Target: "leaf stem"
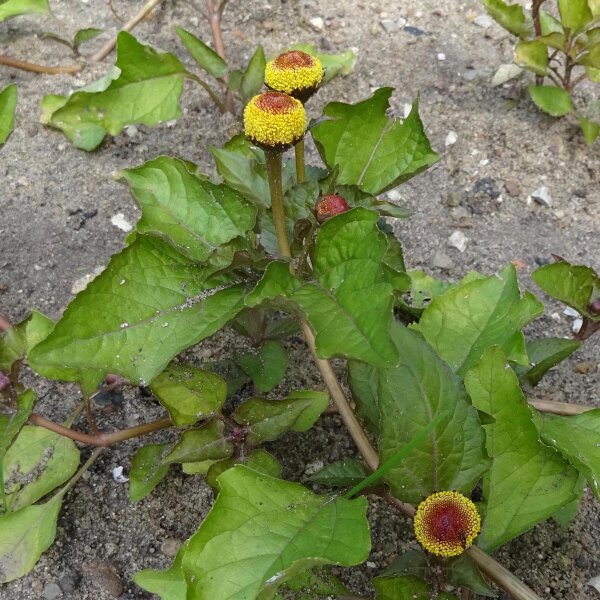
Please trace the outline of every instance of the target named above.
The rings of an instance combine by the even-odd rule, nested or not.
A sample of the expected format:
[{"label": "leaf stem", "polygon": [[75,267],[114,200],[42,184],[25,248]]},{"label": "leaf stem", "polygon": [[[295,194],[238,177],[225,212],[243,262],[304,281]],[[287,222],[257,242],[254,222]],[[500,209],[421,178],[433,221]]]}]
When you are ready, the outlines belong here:
[{"label": "leaf stem", "polygon": [[0,54],[0,64],[5,66],[30,72],[48,74],[73,74],[81,71],[83,65],[63,66],[59,66],[55,67],[42,65],[12,58],[6,55]]},{"label": "leaf stem", "polygon": [[[221,22],[223,12],[228,0],[218,0],[216,5],[214,0],[207,0],[207,17],[210,27],[217,54],[226,62],[225,51],[222,35]],[[225,104],[226,110],[232,114],[235,114],[235,108],[234,99],[231,91],[228,86],[229,78],[229,74],[224,77],[223,91],[225,98]]]},{"label": "leaf stem", "polygon": [[296,167],[297,183],[301,183],[305,181],[305,151],[304,136],[295,144],[295,163]]},{"label": "leaf stem", "polygon": [[266,166],[271,196],[273,217],[280,253],[282,257],[291,257],[291,252],[286,230],[285,219],[285,214],[283,204],[282,175],[282,163],[281,152],[274,150],[265,150]]}]

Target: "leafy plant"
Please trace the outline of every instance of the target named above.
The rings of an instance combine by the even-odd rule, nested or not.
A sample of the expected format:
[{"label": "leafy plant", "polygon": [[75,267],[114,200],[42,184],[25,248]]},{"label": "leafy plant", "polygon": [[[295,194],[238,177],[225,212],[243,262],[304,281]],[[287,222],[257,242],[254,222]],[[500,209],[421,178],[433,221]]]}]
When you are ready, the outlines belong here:
[{"label": "leafy plant", "polygon": [[[577,118],[583,134],[588,144],[593,144],[600,132],[599,116],[592,113],[591,107],[577,108],[573,92],[576,86],[586,79],[594,83],[600,83],[600,5],[594,0],[559,0],[552,2],[545,0],[534,0],[528,13],[520,4],[509,4],[501,0],[482,0],[490,15],[505,29],[519,38],[515,50],[515,63],[536,75],[536,83],[528,87],[529,94],[536,105],[550,116],[559,117],[571,114]],[[543,83],[548,78],[549,84]]]},{"label": "leafy plant", "polygon": [[[75,297],[57,323],[36,312],[21,323],[6,327],[0,339],[0,390],[7,413],[0,415],[0,575],[3,583],[26,574],[53,540],[62,498],[104,448],[125,440],[169,428],[163,440],[140,447],[130,462],[130,498],[135,503],[152,493],[178,464],[189,475],[201,476],[217,495],[212,509],[166,571],[145,570],[135,575],[136,584],[166,600],[282,599],[292,592],[302,598],[350,595],[329,565],[356,566],[367,560],[370,549],[367,498],[377,494],[408,517],[416,517],[416,532],[425,549],[401,556],[373,581],[376,600],[435,596],[455,600],[457,588],[493,597],[492,581],[516,598],[538,597],[486,554],[551,516],[564,520],[581,499],[584,478],[598,496],[600,411],[579,407],[535,407],[524,393],[599,328],[599,278],[591,269],[562,261],[537,269],[533,278],[544,291],[580,311],[586,321],[578,340],[526,340],[522,328],[542,314],[544,305],[530,292],[521,293],[513,265],[490,277],[474,272],[457,283],[445,284],[417,271],[406,272],[401,245],[385,217],[406,217],[406,211],[377,197],[425,170],[438,159],[424,132],[416,101],[406,120],[387,117],[391,88],[383,88],[356,104],[330,102],[309,129],[323,162],[319,168],[304,166],[305,109],[298,99],[274,90],[250,99],[245,114],[245,133],[212,150],[219,177],[211,179],[187,160],[163,156],[118,173],[141,209],[141,220],[103,272]],[[174,115],[186,72],[176,58],[143,46],[129,34],[120,34],[117,74],[95,89],[43,101],[48,120],[89,149],[130,121],[122,112],[131,99],[150,122]],[[72,427],[76,414],[60,425],[35,412],[35,395],[21,376],[23,364],[49,379],[78,382],[91,413],[97,391],[124,384],[147,387],[167,413],[163,419],[115,432],[90,434]],[[326,466],[312,477],[319,493],[299,483],[282,480],[280,463],[263,445],[286,434],[305,433],[328,409],[338,412],[357,446],[359,456]],[[324,382],[316,390],[288,390],[289,338],[301,332]],[[244,339],[214,362],[185,359],[181,353],[229,326]],[[207,72],[224,79],[226,65],[190,34],[179,34]],[[356,415],[328,359],[337,359],[352,391]],[[76,442],[99,447],[80,470]],[[164,101],[149,112],[140,99],[150,89]],[[315,56],[295,56],[314,71]],[[282,161],[284,151],[294,145],[295,161]],[[482,484],[477,508],[469,497]]]}]

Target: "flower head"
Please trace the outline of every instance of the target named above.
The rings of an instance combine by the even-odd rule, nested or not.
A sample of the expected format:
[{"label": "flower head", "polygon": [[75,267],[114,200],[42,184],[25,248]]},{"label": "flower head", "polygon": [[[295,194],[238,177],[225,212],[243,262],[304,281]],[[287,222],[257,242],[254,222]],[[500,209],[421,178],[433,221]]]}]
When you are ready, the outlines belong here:
[{"label": "flower head", "polygon": [[274,90],[285,92],[304,102],[317,90],[324,73],[322,65],[319,59],[299,50],[291,50],[281,54],[267,64],[265,70],[265,82],[268,87]]},{"label": "flower head", "polygon": [[456,491],[442,491],[431,495],[418,506],[414,521],[414,527],[417,539],[425,549],[434,554],[442,556],[455,556],[460,554],[471,545],[480,530],[481,519],[477,509],[471,500]]},{"label": "flower head", "polygon": [[351,209],[351,208],[342,196],[335,194],[330,194],[318,198],[315,209],[317,222],[322,223],[332,217],[347,211]]},{"label": "flower head", "polygon": [[254,96],[246,106],[244,113],[244,128],[246,137],[255,144],[264,148],[282,150],[296,143],[304,135],[306,127],[306,116],[304,108],[300,101],[284,93],[271,91]]}]

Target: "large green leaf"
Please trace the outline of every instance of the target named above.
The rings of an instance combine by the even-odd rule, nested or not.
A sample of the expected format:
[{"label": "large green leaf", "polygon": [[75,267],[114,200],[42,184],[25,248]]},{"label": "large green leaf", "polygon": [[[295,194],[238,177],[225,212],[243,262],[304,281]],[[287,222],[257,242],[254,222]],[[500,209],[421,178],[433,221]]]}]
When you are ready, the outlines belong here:
[{"label": "large green leaf", "polygon": [[532,27],[526,20],[525,14],[522,6],[518,4],[508,4],[501,0],[483,0],[483,3],[489,13],[495,21],[510,32],[522,38],[527,36],[530,32]]},{"label": "large green leaf", "polygon": [[153,393],[167,410],[174,424],[180,426],[191,425],[202,419],[214,416],[220,411],[226,399],[227,393],[227,384],[221,377],[209,371],[205,371],[189,365],[177,363],[172,363],[151,382],[150,388]]},{"label": "large green leaf", "polygon": [[600,408],[574,416],[558,416],[550,414],[545,414],[540,417],[538,424],[542,440],[547,444],[555,448],[577,469],[585,476],[596,497],[600,500]]},{"label": "large green leaf", "polygon": [[532,273],[533,280],[549,295],[565,303],[590,319],[600,319],[599,315],[589,309],[590,304],[600,297],[600,279],[594,270],[589,267],[581,265],[573,265],[565,261],[561,261],[545,265]]},{"label": "large green leaf", "polygon": [[164,463],[193,463],[203,461],[225,459],[232,455],[234,448],[230,436],[225,432],[225,428],[223,422],[219,420],[214,420],[198,428],[190,429],[183,432],[179,441],[167,456],[163,460]]},{"label": "large green leaf", "polygon": [[22,428],[16,439],[7,452],[3,460],[4,482],[6,497],[6,509],[13,512],[32,504],[68,480],[76,471],[80,461],[80,453],[72,440],[43,428],[29,425]]},{"label": "large green leaf", "polygon": [[50,11],[48,0],[3,0],[0,4],[0,22],[15,16],[29,14],[48,14]]},{"label": "large green leaf", "polygon": [[144,385],[160,373],[172,358],[184,349],[212,334],[237,314],[243,306],[243,287],[239,285],[216,290],[214,286],[227,281],[224,277],[208,279],[200,267],[157,238],[138,235],[131,245],[112,258],[104,272],[73,300],[51,334],[30,352],[29,361],[33,368],[50,379],[81,380],[92,370],[97,381],[106,373],[118,373],[134,382]]},{"label": "large green leaf", "polygon": [[261,442],[273,440],[286,431],[304,432],[311,428],[321,414],[328,407],[328,394],[320,391],[294,391],[285,400],[270,400],[262,398],[252,398],[240,405],[233,414],[234,420],[248,429],[247,439],[250,444],[257,444]]},{"label": "large green leaf", "polygon": [[288,366],[289,360],[288,354],[280,342],[276,341],[267,341],[255,352],[248,352],[238,356],[236,360],[245,373],[250,377],[258,390],[265,393],[269,391],[280,383],[284,376]]},{"label": "large green leaf", "polygon": [[521,328],[543,312],[543,306],[529,291],[521,298],[515,268],[510,264],[499,276],[471,279],[435,298],[425,310],[418,324],[414,326],[450,367],[460,375],[464,375],[479,359],[486,348],[492,345],[500,345],[512,361],[528,366],[528,362]]},{"label": "large green leaf", "polygon": [[[0,91],[0,146],[5,143],[12,132],[14,127],[14,119],[17,102],[17,88],[16,84],[10,84]],[[4,6],[0,3],[0,12]]]},{"label": "large green leaf", "polygon": [[[392,330],[399,358],[393,366],[377,368],[363,363],[350,362],[349,367],[349,382],[361,410],[379,414],[379,451],[381,462],[385,462],[442,412],[448,413],[431,433],[427,442],[414,449],[400,464],[387,472],[384,478],[395,496],[407,502],[417,503],[434,491],[452,489],[468,494],[489,465],[484,449],[485,436],[476,410],[470,406],[461,382],[418,335],[396,323]],[[371,383],[367,391],[361,384],[365,380]],[[375,408],[364,408],[366,403],[375,404]]]},{"label": "large green leaf", "polygon": [[592,20],[593,18],[592,12],[588,4],[588,0],[558,0],[558,4],[562,23],[565,28],[574,32],[578,32],[585,28]]},{"label": "large green leaf", "polygon": [[397,119],[389,119],[386,115],[392,88],[380,88],[368,99],[353,105],[337,102],[327,104],[322,115],[329,118],[318,122],[312,127],[311,132],[323,160],[331,168],[339,165],[338,184],[354,184],[367,192],[377,194],[394,187],[416,175],[438,160],[438,156],[431,148],[418,113],[418,100],[414,103],[410,114],[403,122]]},{"label": "large green leaf", "polygon": [[242,466],[236,466],[222,474],[219,479],[221,490],[213,507],[198,531],[189,541],[183,560],[184,570],[189,587],[188,600],[244,600],[251,598],[266,600],[272,599],[278,588],[289,579],[316,566],[331,563],[349,566],[359,564],[367,558],[370,547],[369,528],[365,516],[367,504],[365,497],[351,500],[315,495],[301,485],[269,477]]},{"label": "large green leaf", "polygon": [[557,117],[563,116],[573,111],[573,104],[569,93],[563,89],[555,86],[547,85],[538,86],[532,85],[527,88],[534,103],[542,110],[552,116]]},{"label": "large green leaf", "polygon": [[132,191],[142,210],[142,216],[136,227],[139,232],[157,235],[165,239],[183,254],[199,261],[211,260],[216,263],[231,262],[235,248],[221,248],[224,244],[244,235],[255,226],[256,208],[238,192],[224,184],[216,185],[195,175],[183,160],[163,156],[135,168],[121,171],[120,175],[131,187]]},{"label": "large green leaf", "polygon": [[196,62],[206,71],[214,77],[220,79],[224,78],[228,71],[228,65],[216,52],[195,36],[181,27],[177,27],[176,31],[182,42]]},{"label": "large green leaf", "polygon": [[266,60],[263,48],[259,45],[250,59],[246,69],[241,76],[240,85],[240,94],[245,105],[253,96],[259,92],[263,85],[265,72]]},{"label": "large green leaf", "polygon": [[532,419],[532,412],[519,386],[516,376],[506,361],[505,355],[498,346],[487,349],[479,363],[466,374],[465,383],[474,405],[477,409],[491,417],[491,422],[484,426],[487,438],[487,449],[493,461],[491,468],[484,477],[484,496],[486,508],[478,544],[487,551],[497,548],[541,521],[547,518],[576,497],[575,491],[578,474],[556,451],[540,441],[537,429]]},{"label": "large green leaf", "polygon": [[25,358],[30,350],[38,343],[44,339],[52,330],[54,326],[54,322],[40,312],[33,310],[30,316],[21,322],[12,326],[0,335],[0,369],[9,372],[14,362],[21,359]]},{"label": "large green leaf", "polygon": [[550,337],[526,343],[526,349],[531,365],[529,368],[519,366],[515,369],[521,382],[525,382],[531,386],[536,386],[542,378],[550,369],[558,364],[579,348],[581,342],[571,339]]},{"label": "large green leaf", "polygon": [[162,462],[168,451],[171,444],[165,443],[163,444],[151,444],[141,447],[132,458],[131,467],[129,475],[130,481],[130,498],[132,502],[137,502],[149,494],[162,480],[167,475],[170,465]]},{"label": "large green leaf", "polygon": [[181,113],[179,102],[187,70],[173,54],[159,52],[140,43],[130,33],[122,32],[118,35],[116,67],[121,71],[118,77],[111,80],[107,87],[101,86],[101,91],[78,91],[67,97],[44,97],[42,122],[65,133],[74,145],[85,150],[92,150],[100,144],[106,134],[117,135],[125,125],[139,123],[153,125],[179,117]]},{"label": "large green leaf", "polygon": [[179,550],[173,563],[169,569],[164,571],[148,569],[136,573],[133,577],[133,581],[140,587],[149,592],[157,595],[163,600],[186,600],[187,594],[187,584],[185,580],[182,568],[183,556],[185,550],[185,546]]},{"label": "large green leaf", "polygon": [[255,306],[266,300],[282,298],[291,310],[298,308],[306,315],[316,337],[317,352],[321,357],[342,356],[376,364],[385,364],[395,359],[396,352],[388,331],[392,316],[393,288],[386,280],[387,273],[381,261],[387,250],[386,236],[377,229],[378,212],[356,208],[330,219],[320,227],[313,256],[313,281],[306,282],[292,275],[287,262],[271,262],[258,286],[247,296],[247,305]]}]

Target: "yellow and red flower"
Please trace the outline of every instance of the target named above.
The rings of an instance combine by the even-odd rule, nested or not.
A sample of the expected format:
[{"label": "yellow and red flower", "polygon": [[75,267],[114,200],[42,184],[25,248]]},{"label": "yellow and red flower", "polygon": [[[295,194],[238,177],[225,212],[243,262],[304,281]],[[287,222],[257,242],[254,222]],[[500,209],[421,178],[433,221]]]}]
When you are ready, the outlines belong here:
[{"label": "yellow and red flower", "polygon": [[319,59],[305,52],[298,50],[290,50],[279,55],[273,60],[268,62],[265,69],[265,83],[270,89],[286,93],[304,102],[317,90],[325,72]]}]

